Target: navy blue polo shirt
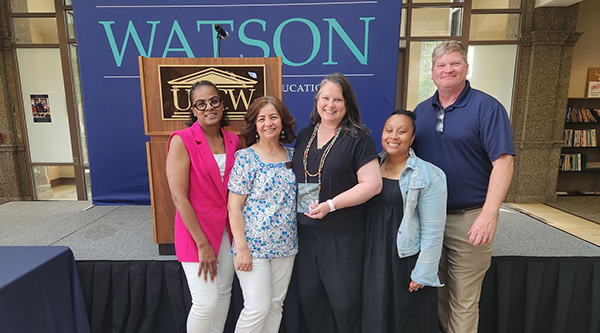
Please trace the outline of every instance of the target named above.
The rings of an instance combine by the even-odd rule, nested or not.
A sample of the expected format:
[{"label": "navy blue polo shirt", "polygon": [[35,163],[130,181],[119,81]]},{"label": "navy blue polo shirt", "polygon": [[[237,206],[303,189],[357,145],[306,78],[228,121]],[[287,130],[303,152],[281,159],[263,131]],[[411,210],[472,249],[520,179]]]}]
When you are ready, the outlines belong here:
[{"label": "navy blue polo shirt", "polygon": [[413,145],[415,151],[419,157],[439,167],[446,173],[448,188],[448,209],[459,209],[473,207],[484,203],[486,196],[493,162],[503,154],[515,155],[512,131],[506,110],[495,98],[481,91],[471,88],[468,79],[465,87],[454,103],[445,109],[444,128],[443,133],[436,132],[437,116],[438,112],[442,107],[439,101],[438,91],[430,98],[419,104],[415,110],[417,116],[416,123],[416,136]]}]

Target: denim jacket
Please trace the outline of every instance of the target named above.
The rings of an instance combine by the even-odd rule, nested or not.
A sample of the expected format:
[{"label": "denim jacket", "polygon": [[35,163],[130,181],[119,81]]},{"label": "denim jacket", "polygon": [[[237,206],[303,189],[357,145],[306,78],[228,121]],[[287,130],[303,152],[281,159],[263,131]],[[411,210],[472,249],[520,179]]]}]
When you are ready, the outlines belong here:
[{"label": "denim jacket", "polygon": [[[411,274],[411,280],[423,285],[437,287],[443,286],[439,280],[437,273],[441,253],[446,217],[447,189],[446,177],[443,171],[437,167],[417,157],[411,147],[405,169],[401,172],[399,183],[402,194],[404,211],[402,221],[397,234],[397,246],[399,258],[404,258],[419,253],[416,265]],[[387,154],[383,151],[380,155],[382,164]]]}]

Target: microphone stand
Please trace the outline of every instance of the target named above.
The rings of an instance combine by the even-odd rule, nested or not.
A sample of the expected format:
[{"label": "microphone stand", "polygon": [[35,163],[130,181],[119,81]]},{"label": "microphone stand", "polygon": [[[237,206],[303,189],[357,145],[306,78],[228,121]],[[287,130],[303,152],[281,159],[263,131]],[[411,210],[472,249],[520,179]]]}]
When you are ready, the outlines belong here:
[{"label": "microphone stand", "polygon": [[220,53],[221,41],[222,38],[220,34],[217,34],[217,58],[220,58],[221,57]]},{"label": "microphone stand", "polygon": [[214,28],[217,32],[217,56],[219,59],[221,52],[220,53],[221,44],[221,39],[226,39],[228,38],[228,34],[219,24],[215,24],[214,27]]}]

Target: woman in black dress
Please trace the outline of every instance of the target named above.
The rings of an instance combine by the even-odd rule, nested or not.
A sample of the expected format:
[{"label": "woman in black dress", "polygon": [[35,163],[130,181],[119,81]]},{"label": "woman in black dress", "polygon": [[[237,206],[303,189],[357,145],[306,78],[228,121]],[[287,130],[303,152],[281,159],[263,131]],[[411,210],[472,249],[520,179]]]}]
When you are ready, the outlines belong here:
[{"label": "woman in black dress", "polygon": [[383,179],[383,191],[367,202],[366,235],[363,285],[362,332],[413,332],[417,333],[438,332],[437,297],[437,287],[441,286],[437,274],[446,216],[446,205],[447,195],[445,174],[439,168],[418,158],[410,147],[414,139],[416,115],[409,111],[395,110],[386,122],[382,134],[382,146],[384,151],[380,155],[380,169]]},{"label": "woman in black dress", "polygon": [[339,72],[324,77],[315,99],[315,106],[310,116],[311,124],[300,131],[297,137],[292,164],[298,184],[298,225],[299,249],[295,264],[297,275],[300,301],[307,329],[311,332],[331,332],[360,333],[363,259],[364,255],[366,201],[381,191],[381,181],[375,145],[368,133],[368,129],[361,123],[358,103],[350,82]]}]

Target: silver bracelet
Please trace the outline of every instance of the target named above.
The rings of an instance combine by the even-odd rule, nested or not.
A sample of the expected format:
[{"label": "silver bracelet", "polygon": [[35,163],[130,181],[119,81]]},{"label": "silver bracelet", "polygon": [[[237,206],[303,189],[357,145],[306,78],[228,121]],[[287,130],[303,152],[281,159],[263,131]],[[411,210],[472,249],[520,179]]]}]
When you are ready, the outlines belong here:
[{"label": "silver bracelet", "polygon": [[334,212],[336,209],[333,203],[332,199],[328,199],[326,202],[328,203],[330,210],[330,212]]}]

